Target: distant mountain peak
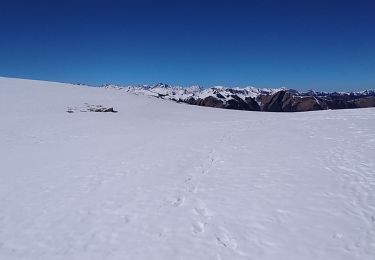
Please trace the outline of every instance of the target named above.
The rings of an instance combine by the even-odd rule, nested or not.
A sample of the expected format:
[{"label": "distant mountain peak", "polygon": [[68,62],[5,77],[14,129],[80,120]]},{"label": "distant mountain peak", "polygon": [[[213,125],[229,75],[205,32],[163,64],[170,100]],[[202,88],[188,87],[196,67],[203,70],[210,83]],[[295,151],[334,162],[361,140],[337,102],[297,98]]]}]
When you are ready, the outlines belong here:
[{"label": "distant mountain peak", "polygon": [[149,96],[185,103],[196,105],[231,109],[282,112],[305,111],[315,110],[353,108],[375,106],[375,90],[367,90],[355,92],[317,92],[313,90],[302,92],[284,87],[278,88],[257,88],[252,86],[231,88],[223,86],[215,86],[208,88],[203,88],[199,86],[183,87],[177,86],[173,86],[163,83],[158,83],[154,85],[129,86],[125,87],[110,85],[105,86],[111,88],[121,89],[134,94]]}]

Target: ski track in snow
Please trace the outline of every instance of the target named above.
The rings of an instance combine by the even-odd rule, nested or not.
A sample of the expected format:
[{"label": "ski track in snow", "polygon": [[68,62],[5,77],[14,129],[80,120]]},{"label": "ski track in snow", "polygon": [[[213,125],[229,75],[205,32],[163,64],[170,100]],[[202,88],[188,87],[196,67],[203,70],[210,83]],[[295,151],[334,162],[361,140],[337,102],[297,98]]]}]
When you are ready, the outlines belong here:
[{"label": "ski track in snow", "polygon": [[[192,106],[128,94],[117,90],[81,87],[57,83],[0,78],[0,259],[252,259],[256,260],[293,259],[374,260],[375,247],[375,109],[368,109],[298,113],[266,113],[235,111]],[[67,107],[82,107],[85,103],[115,108],[119,113],[65,113]]]}]

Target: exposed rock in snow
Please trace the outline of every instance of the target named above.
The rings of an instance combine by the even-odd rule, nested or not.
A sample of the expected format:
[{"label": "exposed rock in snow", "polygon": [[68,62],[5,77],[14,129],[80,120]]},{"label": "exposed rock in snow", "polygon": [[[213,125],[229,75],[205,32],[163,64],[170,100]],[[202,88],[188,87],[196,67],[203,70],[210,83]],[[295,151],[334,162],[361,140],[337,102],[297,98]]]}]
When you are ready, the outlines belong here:
[{"label": "exposed rock in snow", "polygon": [[115,113],[119,112],[113,109],[115,108],[111,107],[104,107],[101,105],[91,105],[87,103],[85,103],[85,106],[77,107],[71,107],[69,106],[66,111],[66,112],[70,113],[79,112],[107,112]]}]

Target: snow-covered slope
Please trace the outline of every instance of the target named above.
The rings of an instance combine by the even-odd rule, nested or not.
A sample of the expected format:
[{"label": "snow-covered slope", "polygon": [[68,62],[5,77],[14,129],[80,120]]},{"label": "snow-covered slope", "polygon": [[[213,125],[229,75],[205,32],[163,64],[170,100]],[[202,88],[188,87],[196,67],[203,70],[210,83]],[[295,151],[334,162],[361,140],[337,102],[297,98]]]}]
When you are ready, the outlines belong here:
[{"label": "snow-covered slope", "polygon": [[[246,112],[185,105],[131,94],[114,89],[94,88],[47,82],[0,78],[0,259],[268,259],[373,260],[375,255],[375,109],[344,110],[286,114]],[[113,107],[119,113],[102,113],[80,112],[81,107],[98,106]],[[73,113],[66,113],[68,107],[75,108]]]}]

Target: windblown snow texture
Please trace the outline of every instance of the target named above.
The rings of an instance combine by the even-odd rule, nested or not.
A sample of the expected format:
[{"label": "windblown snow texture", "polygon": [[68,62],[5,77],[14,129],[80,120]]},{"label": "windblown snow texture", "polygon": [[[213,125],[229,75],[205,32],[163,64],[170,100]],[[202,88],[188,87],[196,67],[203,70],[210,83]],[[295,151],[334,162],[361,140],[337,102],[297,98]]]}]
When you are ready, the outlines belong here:
[{"label": "windblown snow texture", "polygon": [[[304,113],[258,113],[190,106],[134,95],[114,89],[94,88],[47,82],[0,78],[0,259],[236,259],[373,260],[375,253],[375,109],[320,111]],[[113,108],[119,113],[91,113],[78,111],[87,104]],[[67,108],[79,108],[68,114]]]}]

